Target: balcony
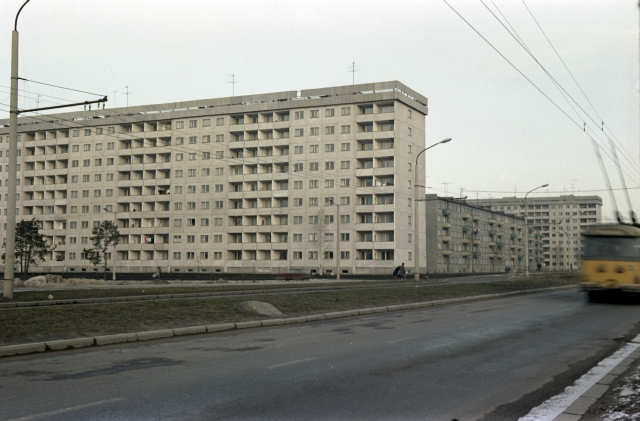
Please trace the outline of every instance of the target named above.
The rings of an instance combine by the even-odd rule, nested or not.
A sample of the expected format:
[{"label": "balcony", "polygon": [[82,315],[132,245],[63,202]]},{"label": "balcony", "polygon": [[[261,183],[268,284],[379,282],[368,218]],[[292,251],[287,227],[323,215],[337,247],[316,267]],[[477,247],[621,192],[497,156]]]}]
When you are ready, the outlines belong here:
[{"label": "balcony", "polygon": [[442,228],[446,228],[447,229],[452,227],[451,223],[447,222],[443,222],[442,224]]},{"label": "balcony", "polygon": [[445,216],[450,216],[452,212],[450,211],[452,210],[446,209],[442,209],[442,215]]},{"label": "balcony", "polygon": [[451,241],[451,237],[449,236],[442,236],[441,240],[443,241],[441,242],[449,242]]},{"label": "balcony", "polygon": [[473,256],[474,258],[478,258],[481,257],[481,252],[473,252]]},{"label": "balcony", "polygon": [[461,215],[462,219],[470,219],[471,217],[471,215],[466,213],[464,213]]},{"label": "balcony", "polygon": [[496,236],[501,237],[505,234],[504,233],[500,231],[499,230],[496,234]]},{"label": "balcony", "polygon": [[481,244],[481,241],[479,240],[473,240],[473,245],[476,246]]},{"label": "balcony", "polygon": [[450,250],[442,250],[442,255],[445,256],[450,256],[452,253],[452,251]]},{"label": "balcony", "polygon": [[469,257],[471,253],[468,251],[463,251],[462,254],[463,257]]},{"label": "balcony", "polygon": [[462,240],[462,244],[468,244],[470,241],[471,240],[467,238],[463,238]]},{"label": "balcony", "polygon": [[471,226],[469,226],[463,225],[461,228],[463,232],[470,232],[471,230]]},{"label": "balcony", "polygon": [[480,216],[476,215],[473,215],[472,219],[474,220],[472,221],[478,222],[480,220]]},{"label": "balcony", "polygon": [[490,230],[489,232],[488,230],[488,235],[490,236],[494,236],[496,235],[496,231],[494,230]]},{"label": "balcony", "polygon": [[496,220],[491,218],[489,220],[488,218],[488,223],[492,225],[496,224]]}]

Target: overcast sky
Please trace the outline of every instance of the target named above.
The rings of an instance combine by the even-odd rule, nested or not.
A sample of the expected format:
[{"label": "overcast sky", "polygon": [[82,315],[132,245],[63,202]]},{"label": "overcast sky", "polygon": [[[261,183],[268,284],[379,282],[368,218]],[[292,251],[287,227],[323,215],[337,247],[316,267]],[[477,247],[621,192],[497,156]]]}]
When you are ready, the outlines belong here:
[{"label": "overcast sky", "polygon": [[[398,80],[429,98],[429,115],[426,121],[427,145],[452,136],[453,141],[426,152],[428,192],[453,195],[486,198],[519,195],[541,184],[551,184],[542,194],[554,195],[565,193],[601,195],[605,202],[604,216],[612,217],[612,207],[588,133],[611,154],[600,123],[604,119],[605,132],[624,147],[618,154],[628,176],[626,180],[636,211],[640,212],[639,126],[638,11],[637,0],[524,1],[594,106],[594,112],[540,31],[521,0],[484,0],[497,16],[504,17],[540,63],[578,103],[573,110],[538,65],[478,0],[448,0],[451,5],[533,82],[528,82],[441,0],[356,1],[250,0],[219,1],[203,0],[165,1],[32,0],[20,14],[20,77],[108,95],[110,107],[127,105],[127,85],[129,106],[232,95],[231,74],[236,75],[235,95],[252,94],[352,84],[352,73],[347,69],[356,62],[355,83]],[[15,14],[24,0],[5,0],[0,3],[0,104],[8,104],[11,36]],[[45,101],[82,101],[92,98],[82,94],[21,82],[21,106],[36,106],[35,94],[41,94],[40,105],[51,105]],[[603,154],[614,188],[622,187],[614,164]],[[617,203],[626,216],[628,209],[622,191],[616,191]],[[535,84],[568,115],[564,114],[535,88]],[[0,115],[8,118],[7,105],[0,105]]]}]

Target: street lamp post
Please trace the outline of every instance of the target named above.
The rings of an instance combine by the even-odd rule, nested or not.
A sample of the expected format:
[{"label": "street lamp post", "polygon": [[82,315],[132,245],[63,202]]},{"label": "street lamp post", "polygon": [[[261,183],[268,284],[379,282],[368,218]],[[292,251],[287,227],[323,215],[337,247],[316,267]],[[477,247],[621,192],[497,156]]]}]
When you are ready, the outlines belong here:
[{"label": "street lamp post", "polygon": [[341,257],[340,254],[340,240],[341,242],[340,235],[340,205],[336,203],[332,198],[331,203],[337,207],[337,212],[336,225],[337,229],[336,244],[336,280],[340,280],[341,271],[340,262]]},{"label": "street lamp post", "polygon": [[[113,247],[112,260],[112,280],[116,282],[116,256],[117,252],[115,246]],[[109,212],[113,214],[113,221],[114,227],[116,224],[116,212],[115,212],[104,207],[103,209],[107,212]]]},{"label": "street lamp post", "polygon": [[548,184],[544,184],[531,190],[525,194],[524,202],[525,232],[525,276],[529,277],[529,255],[528,234],[528,219],[527,198],[528,194],[538,189],[543,188],[548,186]]},{"label": "street lamp post", "polygon": [[16,196],[17,178],[17,141],[18,95],[18,58],[19,36],[17,29],[18,18],[20,13],[29,0],[27,0],[21,7],[16,15],[14,27],[12,34],[11,67],[10,94],[10,120],[9,157],[8,180],[7,184],[8,188],[7,209],[6,252],[3,291],[3,297],[13,300],[14,280],[15,244],[16,220],[16,206],[17,200]]},{"label": "street lamp post", "polygon": [[413,238],[414,246],[414,280],[419,281],[419,213],[418,206],[419,202],[418,183],[418,160],[421,154],[431,148],[444,143],[450,142],[452,138],[447,138],[430,146],[420,151],[416,157],[416,160],[414,170],[415,174],[414,179],[415,196],[414,201],[414,240]]}]

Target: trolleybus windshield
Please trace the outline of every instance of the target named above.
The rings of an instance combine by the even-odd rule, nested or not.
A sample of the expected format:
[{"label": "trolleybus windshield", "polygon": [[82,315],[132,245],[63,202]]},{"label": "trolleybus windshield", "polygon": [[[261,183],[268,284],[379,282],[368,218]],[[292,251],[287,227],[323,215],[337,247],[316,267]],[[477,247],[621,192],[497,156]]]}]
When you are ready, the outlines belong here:
[{"label": "trolleybus windshield", "polygon": [[596,237],[584,236],[584,259],[613,260],[619,260],[640,261],[640,238],[636,237],[631,238],[619,237]]}]

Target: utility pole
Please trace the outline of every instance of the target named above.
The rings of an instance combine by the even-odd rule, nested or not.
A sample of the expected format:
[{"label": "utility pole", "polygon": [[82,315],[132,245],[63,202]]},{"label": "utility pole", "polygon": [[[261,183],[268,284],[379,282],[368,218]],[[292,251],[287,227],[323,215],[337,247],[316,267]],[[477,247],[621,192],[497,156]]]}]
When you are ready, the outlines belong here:
[{"label": "utility pole", "polygon": [[14,284],[15,244],[17,196],[17,167],[18,117],[21,113],[91,104],[96,103],[100,104],[107,101],[107,96],[99,100],[63,105],[23,110],[18,110],[18,82],[19,78],[18,71],[19,34],[17,30],[18,17],[24,7],[31,0],[26,0],[17,12],[12,33],[11,66],[10,97],[10,117],[9,122],[10,126],[9,145],[8,186],[6,245],[5,264],[3,288],[3,297],[13,300]]}]

